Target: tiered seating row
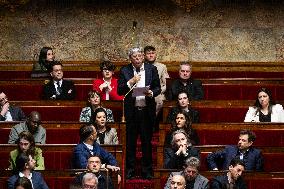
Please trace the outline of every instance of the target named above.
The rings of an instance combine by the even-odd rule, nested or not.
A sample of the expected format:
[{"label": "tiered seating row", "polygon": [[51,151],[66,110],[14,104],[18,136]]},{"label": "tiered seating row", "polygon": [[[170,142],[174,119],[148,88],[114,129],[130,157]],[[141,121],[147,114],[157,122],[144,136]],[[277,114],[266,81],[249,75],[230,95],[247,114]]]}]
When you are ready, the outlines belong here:
[{"label": "tiered seating row", "polygon": [[[193,66],[193,77],[198,78],[222,78],[226,77],[235,78],[270,78],[274,77],[283,78],[284,76],[284,65],[280,62],[216,62],[190,62]],[[64,73],[65,77],[91,77],[95,78],[101,75],[99,67],[99,61],[63,61],[64,69]],[[32,67],[35,61],[0,61],[0,76],[1,80],[3,79],[10,78],[12,74],[14,78],[18,78],[22,79],[26,78],[30,78]],[[177,78],[179,66],[180,62],[168,61],[170,62],[163,62],[167,67],[169,73],[172,78]],[[113,62],[117,67],[116,73],[118,72],[121,66],[129,64],[129,62],[124,61],[120,62]]]},{"label": "tiered seating row", "polygon": [[[243,122],[244,118],[249,106],[254,104],[254,100],[205,100],[203,101],[196,101],[192,102],[192,107],[196,109],[200,112],[200,122],[205,123],[216,122]],[[45,101],[11,101],[10,104],[20,106],[27,115],[32,111],[37,111],[41,113],[43,121],[78,121],[80,114],[82,108],[86,106],[86,101]],[[121,121],[122,113],[122,101],[104,101],[102,106],[109,108],[113,111],[115,121],[117,122]],[[169,112],[172,107],[176,106],[176,102],[172,101],[165,101],[163,107],[163,122],[166,122],[167,116]],[[281,104],[284,104],[284,102],[280,101]]]},{"label": "tiered seating row", "polygon": [[[266,189],[270,188],[277,189],[282,189],[284,182],[284,172],[273,172],[259,173],[247,172],[244,177],[248,185],[248,189]],[[62,189],[69,189],[69,185],[72,183],[74,176],[71,176],[74,174],[74,170],[69,171],[56,171],[58,172],[50,171],[41,171],[49,187],[55,189],[61,188]],[[146,180],[141,181],[145,188],[163,188],[167,180],[169,173],[177,170],[156,169],[154,172],[154,179],[150,181]],[[6,182],[7,178],[10,176],[10,172],[2,171],[0,174],[0,189],[7,189]],[[217,175],[224,174],[223,172],[217,172],[201,172],[202,175],[210,179]],[[133,189],[137,185],[136,181],[130,181],[126,183],[125,189]],[[111,174],[111,178],[115,180],[116,176],[115,174]]]},{"label": "tiered seating row", "polygon": [[[254,79],[250,80],[246,79],[223,79],[202,79],[205,97],[204,100],[255,100],[256,96],[256,92],[262,87],[266,87],[271,90],[274,98],[278,100],[284,100],[284,82],[282,78],[276,79],[264,80]],[[0,81],[0,87],[8,96],[12,100],[38,100],[42,99],[42,90],[43,86],[46,81],[42,80],[36,80],[28,79],[26,80],[18,80]],[[82,78],[78,79],[70,78],[74,80],[76,90],[76,100],[86,100],[88,92],[92,89],[92,78],[88,78],[84,79]]]}]

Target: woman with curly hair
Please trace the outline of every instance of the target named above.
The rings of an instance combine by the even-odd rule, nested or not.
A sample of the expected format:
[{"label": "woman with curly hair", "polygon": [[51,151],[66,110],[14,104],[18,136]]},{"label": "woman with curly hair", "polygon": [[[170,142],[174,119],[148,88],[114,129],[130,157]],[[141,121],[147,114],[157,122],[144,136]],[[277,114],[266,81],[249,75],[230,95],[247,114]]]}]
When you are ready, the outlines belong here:
[{"label": "woman with curly hair", "polygon": [[24,131],[19,134],[19,137],[16,143],[18,148],[10,152],[10,160],[9,158],[10,165],[9,169],[15,170],[16,166],[16,160],[17,156],[23,152],[27,154],[27,155],[31,155],[36,162],[35,170],[43,170],[45,169],[44,162],[44,158],[42,155],[42,151],[40,148],[36,147],[35,148],[35,143],[33,135],[29,132],[28,131]]}]

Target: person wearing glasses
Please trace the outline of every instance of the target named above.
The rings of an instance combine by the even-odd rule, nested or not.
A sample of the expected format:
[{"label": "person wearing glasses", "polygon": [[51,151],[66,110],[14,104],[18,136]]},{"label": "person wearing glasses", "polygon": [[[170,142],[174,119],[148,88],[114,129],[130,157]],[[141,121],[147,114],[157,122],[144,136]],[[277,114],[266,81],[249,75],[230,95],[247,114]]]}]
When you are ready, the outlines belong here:
[{"label": "person wearing glasses", "polygon": [[123,96],[118,95],[117,90],[117,79],[113,77],[114,71],[116,67],[112,62],[108,61],[104,61],[99,65],[102,73],[102,78],[96,79],[93,82],[93,90],[100,92],[103,101],[104,100],[123,100]]},{"label": "person wearing glasses", "polygon": [[27,118],[26,117],[24,113],[20,107],[10,105],[10,104],[7,97],[5,93],[0,91],[0,121],[23,121]]},{"label": "person wearing glasses", "polygon": [[76,95],[75,88],[73,81],[69,80],[63,79],[63,65],[58,61],[53,61],[51,65],[52,65],[51,68],[52,68],[50,74],[52,78],[48,83],[44,85],[43,90],[43,99],[48,100],[74,100]]},{"label": "person wearing glasses", "polygon": [[98,187],[98,179],[94,173],[87,173],[83,176],[82,183],[82,189],[97,189]]},{"label": "person wearing glasses", "polygon": [[209,180],[203,176],[199,174],[199,172],[200,164],[201,164],[199,159],[195,157],[189,157],[185,162],[184,168],[183,171],[177,172],[172,172],[169,177],[165,186],[164,189],[170,189],[171,185],[173,181],[174,176],[179,175],[184,176],[186,183],[185,183],[187,187],[185,188],[200,189],[208,189],[209,187]]},{"label": "person wearing glasses", "polygon": [[41,117],[39,113],[40,112],[32,111],[28,116],[26,121],[24,122],[22,122],[12,127],[10,132],[9,137],[8,143],[11,144],[15,144],[19,137],[19,134],[24,131],[29,131],[33,136],[36,144],[45,144],[46,142],[46,132],[45,128],[41,126]]}]

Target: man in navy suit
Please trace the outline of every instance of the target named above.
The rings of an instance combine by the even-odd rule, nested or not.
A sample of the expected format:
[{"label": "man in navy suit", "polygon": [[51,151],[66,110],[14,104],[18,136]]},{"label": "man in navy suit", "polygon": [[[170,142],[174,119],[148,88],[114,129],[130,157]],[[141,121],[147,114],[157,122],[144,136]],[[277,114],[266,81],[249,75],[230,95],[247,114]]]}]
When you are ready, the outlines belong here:
[{"label": "man in navy suit", "polygon": [[0,121],[23,121],[27,118],[26,117],[24,113],[20,107],[15,106],[11,106],[5,93],[0,91]]},{"label": "man in navy suit", "polygon": [[63,79],[63,67],[61,63],[57,61],[53,61],[52,66],[52,70],[50,74],[51,74],[52,80],[45,84],[43,88],[43,99],[47,99],[64,100],[74,100],[75,96],[75,89],[74,84],[72,81]]},{"label": "man in navy suit", "polygon": [[262,154],[260,150],[253,147],[252,146],[252,145],[256,138],[255,134],[252,131],[248,130],[241,130],[240,132],[238,145],[229,145],[225,147],[225,149],[220,151],[214,152],[208,155],[207,160],[208,166],[210,170],[218,170],[218,165],[223,170],[227,170],[229,167],[231,161],[235,158],[239,159],[243,161],[245,165],[245,169],[251,171],[263,171],[263,158]]},{"label": "man in navy suit", "polygon": [[116,165],[118,164],[115,158],[112,154],[108,152],[104,149],[96,142],[97,138],[97,131],[95,127],[91,124],[85,124],[87,125],[83,125],[80,129],[80,143],[74,148],[73,155],[73,168],[78,169],[85,169],[87,166],[88,160],[90,156],[95,155],[100,157],[103,164],[106,164],[105,167],[113,170],[117,171],[121,169]]},{"label": "man in navy suit", "polygon": [[[141,139],[142,157],[142,177],[146,179],[150,179],[153,177],[152,162],[152,147],[151,143],[152,135],[156,114],[156,108],[155,97],[160,94],[161,90],[157,68],[153,65],[144,63],[144,56],[142,48],[133,48],[128,53],[131,63],[121,68],[118,83],[118,94],[125,96],[124,102],[126,122],[126,133],[127,137],[126,146],[126,175],[127,179],[133,178],[135,170],[136,148],[137,138],[139,134]],[[139,94],[133,95],[133,88],[140,88],[140,89],[144,88],[144,92]]]},{"label": "man in navy suit", "polygon": [[9,189],[14,189],[14,186],[19,177],[24,177],[28,178],[31,182],[33,186],[34,189],[49,189],[41,174],[41,173],[32,170],[35,168],[36,161],[31,157],[33,156],[22,153],[17,157],[16,162],[16,169],[18,172],[14,175],[9,178],[7,182],[8,188]]}]

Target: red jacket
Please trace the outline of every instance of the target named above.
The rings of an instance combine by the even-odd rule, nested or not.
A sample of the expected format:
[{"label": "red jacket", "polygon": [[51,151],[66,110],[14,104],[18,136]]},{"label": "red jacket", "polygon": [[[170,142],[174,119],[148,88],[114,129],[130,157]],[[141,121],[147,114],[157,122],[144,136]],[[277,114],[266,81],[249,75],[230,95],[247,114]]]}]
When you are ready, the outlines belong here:
[{"label": "red jacket", "polygon": [[[117,80],[116,78],[112,78],[111,81],[111,85],[112,89],[109,93],[109,100],[123,100],[123,97],[125,96],[119,96],[117,93]],[[101,91],[99,87],[100,85],[104,83],[104,81],[101,77],[100,79],[97,79],[93,80],[93,90],[95,90],[99,92],[100,92],[102,99],[100,100],[106,100],[106,94],[105,90]]]}]

